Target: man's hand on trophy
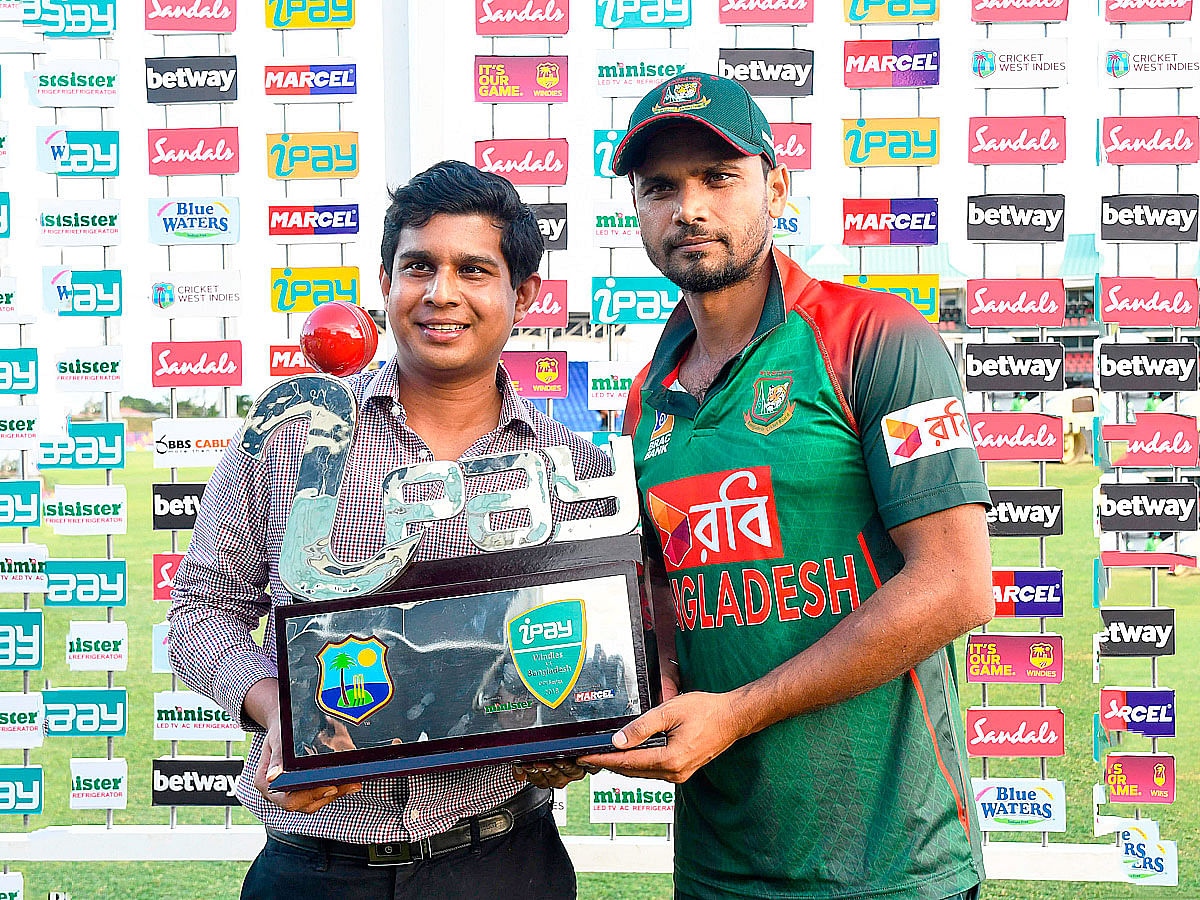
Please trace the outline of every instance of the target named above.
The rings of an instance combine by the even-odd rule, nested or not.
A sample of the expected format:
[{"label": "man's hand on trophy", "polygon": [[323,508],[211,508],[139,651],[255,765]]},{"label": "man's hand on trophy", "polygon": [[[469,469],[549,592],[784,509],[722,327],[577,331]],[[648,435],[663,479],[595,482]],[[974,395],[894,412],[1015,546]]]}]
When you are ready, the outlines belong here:
[{"label": "man's hand on trophy", "polygon": [[527,782],[539,788],[562,788],[573,781],[581,780],[587,773],[594,773],[598,771],[597,767],[579,765],[577,761],[564,759],[560,760],[549,760],[513,765],[513,777],[518,782]]}]

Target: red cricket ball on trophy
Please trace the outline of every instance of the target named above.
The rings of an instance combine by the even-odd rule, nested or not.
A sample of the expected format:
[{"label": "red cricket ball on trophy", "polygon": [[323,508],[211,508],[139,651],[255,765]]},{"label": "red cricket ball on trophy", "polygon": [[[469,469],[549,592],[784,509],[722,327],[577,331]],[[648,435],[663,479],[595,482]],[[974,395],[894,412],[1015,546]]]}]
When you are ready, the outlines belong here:
[{"label": "red cricket ball on trophy", "polygon": [[302,327],[299,342],[304,358],[317,370],[339,378],[359,372],[373,360],[378,344],[378,333],[375,323],[367,312],[357,305],[341,301],[331,301],[318,306],[308,315]]}]

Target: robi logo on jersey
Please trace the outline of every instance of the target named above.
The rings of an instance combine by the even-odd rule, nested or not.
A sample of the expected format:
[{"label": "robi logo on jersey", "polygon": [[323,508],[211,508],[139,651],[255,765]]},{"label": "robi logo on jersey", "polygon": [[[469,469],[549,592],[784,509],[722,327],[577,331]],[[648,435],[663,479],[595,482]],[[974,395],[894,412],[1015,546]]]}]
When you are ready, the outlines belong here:
[{"label": "robi logo on jersey", "polygon": [[775,559],[784,556],[769,467],[761,466],[693,476],[660,485],[648,491],[649,510],[659,532],[667,572],[703,565],[722,565],[752,560]]}]

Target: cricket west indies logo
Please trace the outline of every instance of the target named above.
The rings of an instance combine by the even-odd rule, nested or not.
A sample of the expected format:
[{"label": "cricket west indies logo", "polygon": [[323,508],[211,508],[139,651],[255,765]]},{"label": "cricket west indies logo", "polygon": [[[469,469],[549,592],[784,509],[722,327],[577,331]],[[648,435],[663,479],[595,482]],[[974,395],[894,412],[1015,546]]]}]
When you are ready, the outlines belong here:
[{"label": "cricket west indies logo", "polygon": [[560,36],[567,33],[569,26],[569,0],[475,0],[476,34],[482,36]]},{"label": "cricket west indies logo", "polygon": [[502,176],[515,185],[560,186],[565,184],[568,171],[568,142],[564,139],[492,139],[475,142],[475,165],[483,171]]},{"label": "cricket west indies logo", "polygon": [[1100,711],[1101,723],[1107,731],[1126,731],[1151,737],[1175,737],[1175,690],[1165,688],[1104,687],[1101,692]]},{"label": "cricket west indies logo", "polygon": [[357,65],[353,62],[331,61],[326,63],[292,64],[283,63],[266,65],[264,71],[264,90],[267,97],[276,102],[340,102],[352,99],[357,95]]},{"label": "cricket west indies logo", "polygon": [[475,56],[475,101],[487,103],[562,103],[568,100],[568,58],[564,56]]},{"label": "cricket west indies logo", "polygon": [[844,161],[847,166],[920,166],[937,164],[939,158],[940,134],[940,118],[882,118],[866,119],[843,119],[843,149]]},{"label": "cricket west indies logo", "polygon": [[1045,617],[1061,617],[1063,613],[1063,571],[1058,569],[1018,568],[993,569],[992,580],[996,617],[1008,618]]},{"label": "cricket west indies logo", "polygon": [[587,633],[586,610],[582,599],[565,599],[537,606],[508,620],[505,631],[512,660],[526,688],[540,701],[554,709],[567,697],[577,681],[585,659]]},{"label": "cricket west indies logo", "polygon": [[1037,165],[1063,163],[1066,157],[1066,119],[1062,116],[1035,116],[1031,117],[971,117],[968,129],[968,161],[975,164],[1022,164]]},{"label": "cricket west indies logo", "polygon": [[1100,133],[1100,146],[1107,162],[1116,165],[1165,164],[1189,164],[1200,162],[1200,118],[1193,116],[1157,116],[1153,117],[1104,117]]},{"label": "cricket west indies logo", "polygon": [[691,0],[596,0],[595,25],[609,29],[655,27],[664,28],[683,27],[691,24]]},{"label": "cricket west indies logo", "polygon": [[236,174],[240,168],[238,130],[236,126],[201,128],[168,128],[148,130],[149,174],[162,176],[183,175],[207,175]]},{"label": "cricket west indies logo", "polygon": [[240,386],[243,380],[242,367],[242,343],[238,340],[220,341],[192,341],[152,342],[152,386],[157,387],[188,386]]},{"label": "cricket west indies logo", "polygon": [[844,14],[846,22],[856,25],[872,23],[886,23],[899,24],[938,21],[940,12],[938,0],[844,0]]},{"label": "cricket west indies logo", "polygon": [[530,399],[562,399],[568,395],[569,388],[567,351],[536,351],[510,350],[502,353],[501,362],[508,374],[515,391],[521,396]]},{"label": "cricket west indies logo", "polygon": [[1002,779],[971,779],[981,831],[1066,831],[1065,785],[1062,781],[1020,778]]},{"label": "cricket west indies logo", "polygon": [[1066,295],[1063,279],[968,279],[966,289],[966,304],[965,315],[967,326],[974,327],[1061,327],[1065,321]]},{"label": "cricket west indies logo", "polygon": [[1047,683],[1058,684],[1062,682],[1064,665],[1063,640],[1060,635],[1044,633],[1006,633],[969,634],[966,651],[967,683],[1011,683],[1030,684]]},{"label": "cricket west indies logo", "polygon": [[995,707],[972,707],[966,711],[968,754],[972,756],[1001,757],[1055,757],[1065,755],[1064,725],[1065,719],[1063,711],[1058,708],[1032,707]]},{"label": "cricket west indies logo", "polygon": [[850,246],[892,245],[936,245],[938,241],[938,202],[936,198],[874,199],[845,198],[843,202],[843,245]]},{"label": "cricket west indies logo", "polygon": [[769,467],[761,466],[694,476],[658,485],[647,493],[648,508],[659,533],[667,572],[704,565],[720,565],[757,560],[782,558],[783,550]]},{"label": "cricket west indies logo", "polygon": [[233,33],[237,23],[236,0],[149,0],[145,1],[145,31],[153,33]]},{"label": "cricket west indies logo", "polygon": [[940,69],[940,40],[933,39],[846,41],[844,45],[844,83],[847,88],[899,87],[918,87],[938,85]]},{"label": "cricket west indies logo", "polygon": [[359,205],[355,203],[271,205],[268,209],[268,234],[272,237],[281,238],[284,242],[301,241],[325,241],[340,242],[344,239],[356,236],[359,232]]},{"label": "cricket west indies logo", "polygon": [[971,53],[971,69],[976,77],[975,86],[983,88],[1042,88],[1064,86],[1067,82],[1067,47],[1065,39],[1039,38],[1035,40],[988,40],[985,46],[976,46]]},{"label": "cricket west indies logo", "polygon": [[1060,461],[1064,453],[1064,434],[1062,418],[1038,413],[1009,412],[969,413],[972,436],[981,461]]},{"label": "cricket west indies logo", "polygon": [[1176,769],[1174,756],[1165,754],[1135,753],[1110,753],[1105,758],[1105,780],[1109,803],[1173,803],[1175,798]]},{"label": "cricket west indies logo", "polygon": [[971,449],[972,443],[961,401],[957,398],[949,397],[923,401],[883,416],[881,422],[889,463],[893,468],[907,462],[960,448]]},{"label": "cricket west indies logo", "polygon": [[1121,442],[1125,444],[1125,453],[1112,459],[1113,467],[1171,467],[1194,468],[1200,465],[1200,454],[1198,450],[1197,419],[1191,416],[1158,412],[1137,412],[1135,424],[1101,424],[1101,439],[1107,442]]},{"label": "cricket west indies logo", "polygon": [[335,132],[285,133],[267,134],[267,171],[270,178],[279,180],[300,179],[339,179],[356,177],[359,169],[358,132],[340,131]]},{"label": "cricket west indies logo", "polygon": [[972,21],[979,23],[1018,22],[1058,22],[1067,20],[1069,0],[970,0]]},{"label": "cricket west indies logo", "polygon": [[1116,23],[1139,22],[1182,22],[1191,20],[1193,13],[1193,0],[1104,0],[1104,9],[1106,21]]},{"label": "cricket west indies logo", "polygon": [[351,28],[355,23],[355,0],[266,0],[266,27],[272,29]]},{"label": "cricket west indies logo", "polygon": [[[318,707],[339,719],[355,724],[360,723],[389,702],[393,695],[393,685],[386,664],[387,646],[376,637],[364,638],[352,635],[338,642],[327,642],[317,655],[320,673],[316,702]],[[347,688],[347,671],[351,685]]]},{"label": "cricket west indies logo", "polygon": [[718,13],[718,21],[724,25],[775,24],[790,25],[809,24],[813,22],[815,0],[719,0]]},{"label": "cricket west indies logo", "polygon": [[795,402],[790,400],[789,393],[794,380],[791,372],[762,372],[754,384],[754,397],[750,408],[743,413],[746,426],[749,430],[762,435],[769,434],[788,422],[793,415]]}]

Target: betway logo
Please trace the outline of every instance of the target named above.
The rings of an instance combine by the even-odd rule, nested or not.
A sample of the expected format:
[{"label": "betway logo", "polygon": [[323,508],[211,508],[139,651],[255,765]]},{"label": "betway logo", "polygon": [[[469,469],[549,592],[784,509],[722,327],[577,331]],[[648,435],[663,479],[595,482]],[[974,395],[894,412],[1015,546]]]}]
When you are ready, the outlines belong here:
[{"label": "betway logo", "polygon": [[770,63],[764,60],[753,60],[744,64],[731,65],[723,59],[719,59],[719,75],[732,80],[741,81],[756,81],[789,82],[798,87],[806,85],[812,73],[813,66],[800,64]]},{"label": "betway logo", "polygon": [[1062,511],[1059,505],[1021,504],[1008,501],[1000,501],[994,505],[992,509],[988,511],[986,517],[989,523],[1025,523],[1042,525],[1048,528],[1053,527]]},{"label": "betway logo", "polygon": [[987,209],[980,208],[970,201],[968,211],[968,224],[979,225],[1040,228],[1048,233],[1053,233],[1059,228],[1065,210],[1037,208],[1022,208],[1010,203]]},{"label": "betway logo", "polygon": [[198,515],[201,501],[200,497],[193,495],[187,495],[169,500],[155,493],[153,497],[153,509],[156,516],[162,517],[169,516],[193,518]]},{"label": "betway logo", "polygon": [[165,89],[210,87],[219,89],[223,93],[230,91],[237,74],[235,69],[195,69],[185,66],[181,66],[172,71],[159,73],[148,67],[146,71],[146,84],[150,90]]},{"label": "betway logo", "polygon": [[1174,625],[1129,625],[1121,621],[1116,621],[1109,624],[1105,632],[1108,642],[1116,644],[1137,644],[1152,645],[1160,649],[1166,646],[1173,632]]},{"label": "betway logo", "polygon": [[1196,506],[1196,500],[1187,498],[1165,498],[1137,495],[1129,498],[1113,499],[1102,493],[1100,500],[1100,514],[1105,517],[1145,517],[1168,518],[1183,522],[1189,521]]},{"label": "betway logo", "polygon": [[1099,371],[1102,376],[1139,377],[1156,377],[1176,379],[1182,383],[1188,382],[1191,378],[1196,362],[1196,358],[1153,358],[1145,356],[1135,356],[1125,359],[1119,359],[1101,355],[1099,359]]},{"label": "betway logo", "polygon": [[1182,233],[1190,232],[1196,223],[1197,209],[1157,208],[1148,204],[1139,204],[1124,208],[1115,208],[1106,201],[1102,205],[1102,225],[1120,225],[1128,227],[1151,227],[1172,228]]},{"label": "betway logo", "polygon": [[153,790],[163,792],[168,791],[206,793],[223,793],[228,797],[235,797],[237,777],[225,774],[206,774],[190,771],[171,775],[155,770],[153,774]]},{"label": "betway logo", "polygon": [[992,359],[982,359],[969,355],[966,360],[966,375],[973,377],[981,376],[988,377],[1032,377],[1048,382],[1056,381],[1062,366],[1062,360],[1041,358],[1025,359],[1005,355]]}]

